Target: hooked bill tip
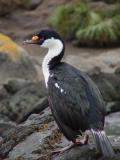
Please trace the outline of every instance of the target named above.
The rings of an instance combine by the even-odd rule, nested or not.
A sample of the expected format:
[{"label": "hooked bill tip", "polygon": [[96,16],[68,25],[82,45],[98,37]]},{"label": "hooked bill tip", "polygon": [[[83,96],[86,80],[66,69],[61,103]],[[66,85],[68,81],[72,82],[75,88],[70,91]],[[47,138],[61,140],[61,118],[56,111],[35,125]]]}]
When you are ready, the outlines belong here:
[{"label": "hooked bill tip", "polygon": [[31,40],[26,40],[25,41],[24,40],[22,44],[24,45],[27,44],[32,44],[34,42]]}]

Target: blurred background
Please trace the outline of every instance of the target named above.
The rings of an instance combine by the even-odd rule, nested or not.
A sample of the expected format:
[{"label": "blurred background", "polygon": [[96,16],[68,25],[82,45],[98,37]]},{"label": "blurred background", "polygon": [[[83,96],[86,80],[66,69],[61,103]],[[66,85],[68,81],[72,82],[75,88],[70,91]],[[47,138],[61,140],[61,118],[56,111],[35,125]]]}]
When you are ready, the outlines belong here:
[{"label": "blurred background", "polygon": [[[106,123],[106,130],[111,139],[112,143],[114,142],[115,146],[120,147],[120,77],[120,0],[6,0],[0,0],[0,133],[0,160],[7,158],[13,160],[20,157],[27,159],[32,157],[36,160],[41,156],[44,144],[46,146],[46,137],[48,138],[47,145],[48,148],[56,143],[62,146],[66,145],[67,143],[65,139],[61,137],[56,125],[51,126],[51,123],[54,123],[49,109],[46,109],[48,105],[45,87],[43,80],[44,79],[41,68],[43,58],[47,50],[42,49],[38,46],[32,45],[24,46],[23,41],[31,36],[33,33],[38,32],[42,29],[50,28],[55,30],[61,34],[65,41],[66,49],[64,59],[67,62],[75,66],[81,70],[89,74],[98,86],[106,103],[107,114]],[[39,142],[38,139],[45,139],[45,142]],[[40,114],[45,108],[45,111],[42,115]],[[48,125],[45,129],[44,127],[44,123]],[[38,131],[42,132],[39,135]],[[53,143],[55,139],[57,142]],[[41,136],[42,134],[47,136]],[[40,153],[37,153],[38,149]]]}]

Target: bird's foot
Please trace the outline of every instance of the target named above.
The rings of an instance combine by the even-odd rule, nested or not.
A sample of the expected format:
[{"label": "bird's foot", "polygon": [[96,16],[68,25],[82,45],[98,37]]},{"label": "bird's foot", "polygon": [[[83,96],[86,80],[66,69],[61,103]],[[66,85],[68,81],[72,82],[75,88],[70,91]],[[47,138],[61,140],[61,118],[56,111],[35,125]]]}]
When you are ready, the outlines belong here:
[{"label": "bird's foot", "polygon": [[81,138],[80,143],[84,144],[82,145],[88,144],[89,136],[88,135],[84,135],[82,139]]},{"label": "bird's foot", "polygon": [[75,146],[75,144],[71,142],[69,145],[63,148],[53,151],[52,150],[52,154],[61,154]]},{"label": "bird's foot", "polygon": [[63,148],[53,151],[52,150],[52,154],[61,154],[70,149],[76,146],[82,146],[86,144],[88,144],[89,135],[88,137],[88,135],[84,135],[83,139],[82,140],[78,139],[77,139],[74,141],[73,141],[67,146]]},{"label": "bird's foot", "polygon": [[89,137],[86,133],[85,135],[79,137],[78,135],[78,138],[74,139],[76,140],[72,142],[75,144],[78,145],[83,145],[88,144]]},{"label": "bird's foot", "polygon": [[77,142],[72,142],[67,146],[63,148],[53,151],[52,150],[52,154],[61,154],[70,149],[76,146],[80,146],[85,145],[83,143],[79,141],[80,142],[75,141]]}]

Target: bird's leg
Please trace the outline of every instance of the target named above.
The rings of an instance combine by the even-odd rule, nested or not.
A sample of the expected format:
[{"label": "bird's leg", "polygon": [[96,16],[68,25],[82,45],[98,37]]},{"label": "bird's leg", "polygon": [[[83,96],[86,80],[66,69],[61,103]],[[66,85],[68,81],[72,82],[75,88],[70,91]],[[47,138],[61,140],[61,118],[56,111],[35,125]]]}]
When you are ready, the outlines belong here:
[{"label": "bird's leg", "polygon": [[86,133],[84,136],[82,136],[81,140],[80,138],[76,139],[73,143],[76,145],[83,145],[88,144],[89,137]]},{"label": "bird's leg", "polygon": [[86,133],[81,141],[80,139],[80,141],[83,145],[88,144],[89,137]]}]

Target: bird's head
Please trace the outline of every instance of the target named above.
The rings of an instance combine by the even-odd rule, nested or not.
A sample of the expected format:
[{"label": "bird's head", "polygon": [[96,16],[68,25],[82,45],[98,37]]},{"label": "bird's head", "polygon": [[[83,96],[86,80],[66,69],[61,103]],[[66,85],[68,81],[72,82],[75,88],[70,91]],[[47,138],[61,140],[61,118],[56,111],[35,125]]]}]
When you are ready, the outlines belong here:
[{"label": "bird's head", "polygon": [[31,37],[32,38],[23,42],[26,44],[36,44],[41,46],[42,47],[50,49],[55,47],[56,45],[56,47],[61,44],[63,45],[64,43],[59,34],[56,32],[52,30],[41,30],[40,32],[32,35]]}]

